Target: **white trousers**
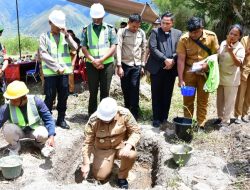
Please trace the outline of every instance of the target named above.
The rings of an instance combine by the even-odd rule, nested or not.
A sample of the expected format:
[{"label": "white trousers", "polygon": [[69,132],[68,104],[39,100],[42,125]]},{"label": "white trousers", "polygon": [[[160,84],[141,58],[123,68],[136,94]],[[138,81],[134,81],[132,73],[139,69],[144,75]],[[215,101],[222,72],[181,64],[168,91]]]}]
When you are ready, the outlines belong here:
[{"label": "white trousers", "polygon": [[10,149],[19,151],[21,147],[20,144],[19,140],[25,138],[35,139],[38,143],[45,144],[45,143],[48,138],[48,133],[47,129],[43,126],[40,126],[38,127],[34,130],[32,130],[28,133],[24,133],[24,131],[18,126],[14,124],[5,124],[3,127],[3,134],[5,138],[6,141],[11,145]]}]

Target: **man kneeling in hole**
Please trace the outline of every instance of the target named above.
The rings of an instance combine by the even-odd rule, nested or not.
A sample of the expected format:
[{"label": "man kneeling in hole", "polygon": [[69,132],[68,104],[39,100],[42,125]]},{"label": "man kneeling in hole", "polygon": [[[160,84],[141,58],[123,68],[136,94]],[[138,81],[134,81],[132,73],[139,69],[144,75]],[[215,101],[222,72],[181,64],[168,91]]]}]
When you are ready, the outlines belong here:
[{"label": "man kneeling in hole", "polygon": [[114,159],[118,159],[121,160],[120,168],[119,168],[117,184],[120,188],[128,189],[128,183],[127,179],[129,171],[133,166],[136,159],[136,152],[135,147],[139,140],[141,135],[140,128],[137,123],[135,119],[128,109],[118,106],[116,101],[112,98],[108,97],[102,100],[98,107],[96,112],[92,114],[85,128],[85,140],[83,150],[83,164],[81,169],[85,180],[90,170],[90,156],[92,152],[94,156],[93,163],[93,171],[92,171],[94,178],[100,181],[105,181],[110,176],[114,162]]}]

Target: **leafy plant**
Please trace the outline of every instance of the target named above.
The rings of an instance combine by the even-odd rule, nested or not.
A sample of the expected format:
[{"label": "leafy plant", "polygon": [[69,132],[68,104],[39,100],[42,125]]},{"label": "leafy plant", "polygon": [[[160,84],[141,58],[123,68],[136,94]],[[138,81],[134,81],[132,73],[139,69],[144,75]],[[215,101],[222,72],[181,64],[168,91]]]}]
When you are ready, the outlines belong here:
[{"label": "leafy plant", "polygon": [[184,165],[184,158],[183,160],[181,156],[180,156],[177,162],[175,163],[177,163],[179,167],[183,167]]},{"label": "leafy plant", "polygon": [[179,186],[179,182],[181,182],[180,176],[179,178],[178,175],[176,176],[175,177],[168,180],[167,181],[167,187],[173,188],[177,188]]}]

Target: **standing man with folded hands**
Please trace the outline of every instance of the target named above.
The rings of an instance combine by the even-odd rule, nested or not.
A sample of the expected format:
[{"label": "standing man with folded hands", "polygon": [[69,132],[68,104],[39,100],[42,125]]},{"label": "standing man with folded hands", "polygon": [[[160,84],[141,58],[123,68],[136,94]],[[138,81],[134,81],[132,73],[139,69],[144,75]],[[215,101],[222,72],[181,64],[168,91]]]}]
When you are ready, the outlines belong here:
[{"label": "standing man with folded hands", "polygon": [[149,43],[150,54],[145,68],[149,71],[150,75],[151,83],[152,103],[153,115],[153,121],[152,125],[155,127],[159,127],[163,123],[167,122],[171,101],[174,85],[177,74],[177,60],[176,49],[178,41],[182,33],[180,30],[173,28],[174,20],[172,13],[167,12],[161,16],[161,26],[158,28],[154,28],[151,32]]},{"label": "standing man with folded hands", "polygon": [[139,94],[140,80],[140,76],[144,74],[144,70],[145,64],[144,62],[146,53],[146,35],[144,31],[140,27],[142,21],[140,15],[136,13],[130,15],[127,27],[119,29],[117,36],[118,36],[117,57],[117,73],[121,80],[121,87],[123,92],[124,100],[125,107],[129,109],[137,121],[138,118],[139,106]]},{"label": "standing man with folded hands", "polygon": [[112,25],[102,22],[105,15],[105,11],[103,6],[99,3],[94,3],[90,9],[90,14],[92,21],[84,30],[81,43],[83,53],[87,59],[86,62],[86,66],[88,78],[88,82],[89,92],[90,93],[88,111],[89,116],[95,112],[97,108],[97,99],[98,89],[100,85],[100,101],[104,98],[109,96],[110,85],[114,71],[114,54],[116,49],[117,41],[116,37],[116,33]]}]

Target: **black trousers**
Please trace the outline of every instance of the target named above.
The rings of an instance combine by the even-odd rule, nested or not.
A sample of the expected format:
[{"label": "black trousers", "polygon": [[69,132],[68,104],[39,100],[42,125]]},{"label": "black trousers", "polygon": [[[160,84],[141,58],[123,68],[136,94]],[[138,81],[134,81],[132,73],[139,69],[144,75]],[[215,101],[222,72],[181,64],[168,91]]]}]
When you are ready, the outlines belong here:
[{"label": "black trousers", "polygon": [[155,121],[161,121],[159,122],[167,121],[169,112],[174,85],[176,76],[172,71],[164,70],[165,69],[160,69],[158,73],[153,75],[152,74],[150,75],[151,81],[151,89],[152,99],[153,119]]},{"label": "black trousers", "polygon": [[125,107],[129,109],[135,118],[136,119],[138,119],[139,103],[139,94],[140,80],[141,70],[141,66],[127,66],[126,64],[122,64],[123,72],[124,70],[124,75],[121,79],[121,87],[123,92],[124,100]]},{"label": "black trousers", "polygon": [[65,114],[67,107],[67,101],[69,93],[68,76],[69,75],[61,75],[57,76],[52,76],[43,78],[45,79],[44,87],[45,99],[44,101],[51,113],[53,105],[53,101],[55,100],[57,93],[57,99],[58,101],[57,106],[58,116],[58,120],[63,120],[65,116]]},{"label": "black trousers", "polygon": [[92,63],[87,62],[86,65],[87,72],[88,78],[88,84],[90,96],[89,99],[88,112],[89,116],[96,111],[97,107],[97,98],[99,86],[100,86],[100,101],[104,98],[109,96],[110,85],[111,83],[112,77],[114,73],[114,68],[113,63],[109,63],[104,65],[104,69],[99,69],[101,70],[96,69],[92,64]]}]

